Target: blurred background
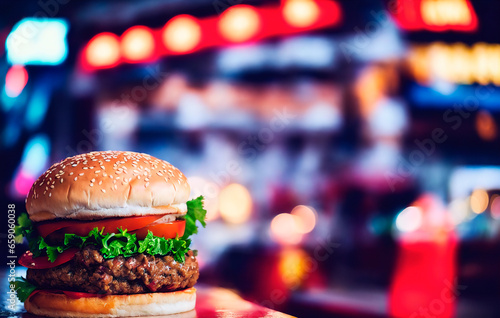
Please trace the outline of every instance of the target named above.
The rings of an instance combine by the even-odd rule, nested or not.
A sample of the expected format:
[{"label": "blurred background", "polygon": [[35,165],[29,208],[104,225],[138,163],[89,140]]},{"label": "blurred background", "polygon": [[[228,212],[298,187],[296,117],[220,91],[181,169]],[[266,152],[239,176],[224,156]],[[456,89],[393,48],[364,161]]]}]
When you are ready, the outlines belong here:
[{"label": "blurred background", "polygon": [[[2,208],[14,202],[18,213],[24,212],[24,198],[35,179],[55,161],[92,150],[125,150],[145,152],[172,163],[188,176],[194,195],[204,194],[209,224],[193,241],[200,254],[201,282],[233,289],[250,301],[300,317],[496,317],[500,312],[500,173],[499,148],[500,72],[500,1],[440,0],[236,0],[100,1],[41,0],[1,2],[0,20],[0,66],[1,112],[0,139],[1,158],[0,185]],[[1,238],[2,255],[6,255],[6,225]]]}]

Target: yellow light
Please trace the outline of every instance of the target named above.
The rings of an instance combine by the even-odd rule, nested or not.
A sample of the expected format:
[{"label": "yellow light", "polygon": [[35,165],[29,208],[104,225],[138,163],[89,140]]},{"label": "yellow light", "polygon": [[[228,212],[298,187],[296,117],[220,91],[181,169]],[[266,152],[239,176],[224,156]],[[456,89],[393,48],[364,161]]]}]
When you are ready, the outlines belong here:
[{"label": "yellow light", "polygon": [[119,41],[117,36],[111,33],[102,33],[97,35],[89,41],[86,51],[85,50],[86,59],[89,65],[96,67],[101,67],[115,65],[113,64],[117,63],[120,57],[120,46]]},{"label": "yellow light", "polygon": [[483,189],[477,189],[475,190],[474,190],[470,197],[470,204],[471,208],[474,213],[479,214],[485,211],[488,206],[489,201],[489,197],[487,192]]},{"label": "yellow light", "polygon": [[422,0],[421,5],[421,10],[423,22],[428,25],[442,26],[447,25],[466,25],[471,24],[472,16],[465,0],[442,0],[438,1],[434,0]]},{"label": "yellow light", "polygon": [[294,208],[291,213],[295,218],[296,227],[298,232],[304,234],[311,232],[314,228],[316,224],[316,215],[313,209],[308,206],[300,205]]},{"label": "yellow light", "polygon": [[201,28],[197,20],[193,17],[189,15],[179,15],[168,22],[165,26],[162,37],[164,44],[169,50],[180,53],[185,53],[193,50],[200,43],[201,37]]},{"label": "yellow light", "polygon": [[282,279],[285,284],[288,288],[295,289],[300,286],[304,279],[307,274],[307,264],[306,260],[308,255],[304,250],[291,248],[287,248],[281,253],[278,267]]},{"label": "yellow light", "polygon": [[[500,44],[475,43],[471,48],[463,43],[446,44],[441,42],[436,42],[429,45],[417,45],[412,48],[407,60],[410,69],[416,80],[425,85],[430,79],[439,79],[448,81],[454,83],[465,84],[478,83],[482,85],[492,84],[496,85],[500,85]],[[460,64],[460,68],[455,66]]]},{"label": "yellow light", "polygon": [[270,229],[272,238],[278,243],[286,245],[290,244],[291,245],[300,243],[302,239],[303,234],[299,232],[296,226],[295,216],[288,213],[281,213],[274,217],[271,223]]},{"label": "yellow light", "polygon": [[220,193],[219,198],[219,209],[221,217],[228,223],[236,224],[240,224],[246,222],[250,218],[252,207],[252,201],[251,196],[248,190],[243,186],[239,184],[230,184],[223,189]]},{"label": "yellow light", "polygon": [[122,53],[125,58],[134,61],[142,60],[150,58],[154,52],[154,39],[152,33],[150,29],[144,26],[135,26],[126,31],[122,36],[121,45]]},{"label": "yellow light", "polygon": [[283,8],[283,13],[285,21],[289,24],[295,27],[307,27],[312,25],[318,19],[319,15],[319,8],[315,1],[311,0],[287,0]]},{"label": "yellow light", "polygon": [[253,7],[245,5],[238,5],[230,8],[223,13],[219,22],[219,29],[222,35],[229,41],[238,43],[246,41],[252,38],[258,31],[260,27],[260,19],[258,13]]}]

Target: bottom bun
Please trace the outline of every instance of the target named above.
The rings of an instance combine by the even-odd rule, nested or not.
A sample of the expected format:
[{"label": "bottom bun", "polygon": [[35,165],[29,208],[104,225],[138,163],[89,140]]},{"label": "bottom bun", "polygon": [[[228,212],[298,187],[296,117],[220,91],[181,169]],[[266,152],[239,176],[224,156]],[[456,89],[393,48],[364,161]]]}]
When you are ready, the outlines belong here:
[{"label": "bottom bun", "polygon": [[[150,316],[157,316],[175,314],[187,312],[194,309],[196,300],[196,288],[189,288],[181,291],[123,295],[109,295],[102,297],[94,297],[74,299],[62,294],[40,291],[34,294],[27,299],[24,304],[26,310],[30,313],[43,316],[54,317],[127,317]],[[181,315],[177,316],[180,318],[196,316],[195,311],[194,314]]]}]

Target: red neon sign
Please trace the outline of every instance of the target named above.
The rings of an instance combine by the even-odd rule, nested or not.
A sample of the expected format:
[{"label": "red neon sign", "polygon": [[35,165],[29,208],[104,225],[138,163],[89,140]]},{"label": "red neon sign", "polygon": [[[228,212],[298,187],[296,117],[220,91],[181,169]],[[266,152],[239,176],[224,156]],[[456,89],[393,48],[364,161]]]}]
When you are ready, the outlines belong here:
[{"label": "red neon sign", "polygon": [[451,30],[458,31],[469,32],[477,30],[478,24],[477,16],[473,7],[469,0],[398,0],[397,4],[394,11],[393,16],[396,22],[401,28],[412,31],[425,30],[439,32]]},{"label": "red neon sign", "polygon": [[[199,19],[186,15],[176,16],[169,20],[162,29],[150,31],[144,27],[131,27],[122,37],[106,32],[98,35],[90,40],[80,55],[80,62],[85,70],[100,69],[114,67],[121,63],[129,63],[148,62],[161,56],[187,54],[207,48],[256,41],[271,37],[291,34],[335,26],[341,22],[342,14],[340,5],[336,1],[316,0],[286,0],[280,5],[256,7],[245,5],[232,6],[220,15]],[[141,36],[131,36],[131,30],[137,32],[147,30],[148,38],[153,36],[154,43],[148,42]],[[141,50],[136,46],[137,42],[143,46]],[[133,44],[122,43],[126,40]],[[150,52],[152,47],[155,52]]]}]

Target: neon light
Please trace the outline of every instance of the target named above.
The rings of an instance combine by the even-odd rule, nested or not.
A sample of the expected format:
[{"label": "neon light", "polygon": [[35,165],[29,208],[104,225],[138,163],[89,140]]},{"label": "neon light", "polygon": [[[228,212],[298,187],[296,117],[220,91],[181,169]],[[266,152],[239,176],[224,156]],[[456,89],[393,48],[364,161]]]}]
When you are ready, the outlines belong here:
[{"label": "neon light", "polygon": [[470,47],[463,43],[446,44],[439,42],[426,45],[417,45],[412,47],[408,56],[408,62],[411,72],[417,81],[422,84],[427,84],[436,79],[446,81],[452,83],[467,84],[478,83],[482,85],[492,84],[496,85],[500,85],[500,45],[496,44],[481,43],[477,43]]},{"label": "neon light", "polygon": [[31,97],[28,103],[27,108],[25,115],[25,127],[29,130],[33,130],[37,128],[42,123],[45,116],[49,107],[50,98],[51,90],[50,84],[46,82],[42,82],[36,85],[31,94]]},{"label": "neon light", "polygon": [[14,194],[18,197],[25,197],[30,190],[31,186],[38,176],[47,166],[50,150],[50,141],[46,135],[37,135],[30,140],[25,146],[21,162],[15,174],[13,185]]},{"label": "neon light", "polygon": [[307,27],[311,26],[315,22],[316,22],[319,16],[319,8],[316,2],[311,0],[289,0],[285,2],[283,9],[283,15],[286,22],[292,26],[299,28]]},{"label": "neon light", "polygon": [[17,65],[13,65],[8,71],[6,75],[5,84],[5,92],[8,97],[14,98],[20,95],[26,85],[28,81],[28,74],[26,70],[23,66]]},{"label": "neon light", "polygon": [[124,58],[132,62],[140,61],[144,61],[149,59],[153,56],[155,47],[155,41],[151,30],[144,26],[136,26],[129,29],[122,35],[121,40],[121,51]]},{"label": "neon light", "polygon": [[119,40],[117,36],[111,33],[106,32],[97,35],[90,40],[85,50],[85,59],[89,66],[97,68],[107,68],[112,67],[117,65],[120,59],[120,45]]},{"label": "neon light", "polygon": [[31,64],[36,65],[56,65],[61,63],[66,59],[68,51],[68,47],[66,39],[68,28],[68,24],[64,19],[36,18],[25,18],[15,25],[6,40],[7,58],[10,63],[25,65]]},{"label": "neon light", "polygon": [[172,19],[166,24],[162,34],[162,39],[166,48],[171,51],[177,53],[187,53],[193,51],[200,42],[202,34],[200,24],[194,17],[187,15],[180,15]]},{"label": "neon light", "polygon": [[451,30],[468,32],[477,30],[478,24],[477,16],[473,7],[469,0],[415,0],[411,1],[403,0],[399,0],[395,7],[399,8],[394,16],[396,22],[401,28],[409,30],[427,30],[439,32],[444,31]]},{"label": "neon light", "polygon": [[223,13],[219,22],[219,29],[224,38],[232,42],[238,43],[250,40],[253,37],[257,34],[261,26],[260,18],[256,9],[247,5],[238,5],[230,8]]},{"label": "neon light", "polygon": [[[208,48],[260,40],[272,37],[337,26],[342,21],[342,11],[340,5],[335,1],[295,0],[287,0],[280,6],[273,5],[257,7],[246,5],[236,5],[231,7],[218,16],[214,16],[198,19],[188,15],[180,15],[171,19],[162,30],[152,30],[155,45],[155,51],[151,58],[146,58],[147,61],[162,56],[185,54]],[[135,62],[137,61],[126,57],[123,41],[126,39],[125,34],[120,39],[112,33],[102,33],[93,38],[82,51],[80,55],[82,67],[87,70],[113,67],[123,62]],[[123,47],[120,54],[119,47]]]}]

